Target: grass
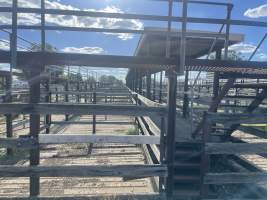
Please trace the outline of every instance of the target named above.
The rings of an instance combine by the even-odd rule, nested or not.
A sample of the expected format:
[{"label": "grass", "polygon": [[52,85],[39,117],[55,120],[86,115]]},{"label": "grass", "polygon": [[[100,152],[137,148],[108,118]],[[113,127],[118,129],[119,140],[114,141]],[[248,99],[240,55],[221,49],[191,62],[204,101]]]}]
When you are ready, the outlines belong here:
[{"label": "grass", "polygon": [[6,150],[4,149],[0,149],[0,164],[3,165],[11,165],[15,164],[20,161],[23,160],[25,160],[29,158],[29,151],[25,150],[13,150],[13,155],[11,156],[7,156],[6,154]]},{"label": "grass", "polygon": [[128,129],[126,133],[128,135],[138,135],[138,130],[137,126],[135,126],[133,127]]},{"label": "grass", "polygon": [[242,124],[243,126],[247,126],[252,127],[261,131],[267,132],[267,124]]}]

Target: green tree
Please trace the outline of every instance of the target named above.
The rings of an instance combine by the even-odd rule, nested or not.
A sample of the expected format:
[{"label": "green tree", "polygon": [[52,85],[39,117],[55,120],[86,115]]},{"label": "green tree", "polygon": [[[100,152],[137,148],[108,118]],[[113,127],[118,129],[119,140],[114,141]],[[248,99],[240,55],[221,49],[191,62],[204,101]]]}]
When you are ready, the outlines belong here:
[{"label": "green tree", "polygon": [[[62,67],[53,66],[49,66],[48,65],[47,70],[51,75],[53,77],[63,77],[64,72],[64,68]],[[45,51],[48,52],[52,53],[53,52],[57,52],[58,50],[57,48],[48,43],[46,43],[45,46]],[[40,52],[42,50],[41,45],[34,45],[34,43],[30,49],[35,52]]]},{"label": "green tree", "polygon": [[122,81],[117,79],[115,76],[109,75],[103,75],[99,78],[99,82],[101,83],[105,83],[108,84],[106,83],[111,84],[122,84]]}]

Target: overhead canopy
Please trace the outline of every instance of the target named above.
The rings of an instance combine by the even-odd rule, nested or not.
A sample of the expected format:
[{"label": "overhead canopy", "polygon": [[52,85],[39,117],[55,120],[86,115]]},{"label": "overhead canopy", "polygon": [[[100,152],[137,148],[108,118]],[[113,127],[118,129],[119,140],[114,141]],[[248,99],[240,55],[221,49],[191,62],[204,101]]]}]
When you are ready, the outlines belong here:
[{"label": "overhead canopy", "polygon": [[[243,61],[211,60],[203,59],[208,53],[214,42],[213,51],[211,52],[224,49],[225,41],[225,36],[223,32],[221,35],[215,32],[208,32],[192,30],[187,30],[186,45],[186,59],[185,68],[190,71],[197,71],[216,72],[236,74],[243,75],[247,74],[247,75],[264,76],[264,78],[267,74],[267,62]],[[135,56],[149,56],[166,57],[166,48],[167,44],[166,35],[144,34],[141,38],[135,52]],[[181,31],[177,30],[171,32],[171,58],[176,59],[178,64],[180,57],[180,49]],[[235,33],[229,35],[229,44],[230,46],[244,41],[244,35]],[[153,30],[163,30],[165,29],[153,28],[146,28]],[[158,70],[156,69],[149,72],[153,73],[158,72]],[[132,74],[133,70],[129,70],[128,76]],[[214,44],[215,38],[217,38],[215,43]]]},{"label": "overhead canopy", "polygon": [[[216,32],[212,32],[191,30],[187,30],[186,47],[186,56],[190,58],[197,58],[207,54],[215,40],[216,36],[219,36],[215,44],[213,49],[214,51],[219,50],[224,48],[225,40],[225,35],[223,32],[221,35]],[[167,44],[166,39],[166,35],[143,34],[136,49],[135,56],[156,56],[165,57],[166,51],[166,46]],[[172,31],[171,38],[171,57],[179,57],[180,47],[181,33],[180,29],[176,31]],[[237,44],[244,41],[244,34],[230,34],[229,39],[229,45]],[[147,30],[159,30],[163,31],[165,29],[157,28],[144,28]]]}]

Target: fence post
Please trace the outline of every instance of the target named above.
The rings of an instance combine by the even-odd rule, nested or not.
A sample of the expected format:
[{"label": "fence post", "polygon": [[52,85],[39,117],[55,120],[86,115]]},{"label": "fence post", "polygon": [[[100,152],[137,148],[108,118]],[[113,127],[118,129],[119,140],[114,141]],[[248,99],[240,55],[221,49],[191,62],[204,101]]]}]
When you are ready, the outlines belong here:
[{"label": "fence post", "polygon": [[209,168],[209,156],[205,151],[205,146],[209,139],[210,129],[210,125],[207,118],[207,112],[205,112],[203,118],[203,129],[202,140],[202,144],[201,165],[201,197],[203,198],[207,198],[208,196],[209,190],[209,186],[204,184],[204,177],[207,172],[208,174]]},{"label": "fence post", "polygon": [[[69,102],[69,93],[68,95],[69,89],[69,84],[68,79],[65,84],[65,93],[66,91],[65,98],[65,102]],[[69,116],[67,113],[65,116],[65,121],[68,121],[69,120]]]},{"label": "fence post", "polygon": [[[12,117],[13,118],[12,114],[8,114],[4,115],[6,116],[6,137],[8,138],[12,138],[13,136],[13,121]],[[10,76],[6,76],[6,91],[5,102],[12,102],[12,94],[11,89],[12,85],[11,85],[12,83],[11,78],[12,74],[8,75]],[[12,156],[13,154],[13,150],[9,148],[7,148],[7,152],[5,153],[9,156]]]},{"label": "fence post", "polygon": [[[95,134],[96,132],[96,115],[93,115],[93,126],[92,133]],[[94,90],[93,97],[93,104],[96,104],[96,93]]]},{"label": "fence post", "polygon": [[[29,83],[30,87],[30,103],[35,104],[40,102],[40,79],[37,77],[41,74],[38,72],[32,72],[30,77],[35,80]],[[38,137],[40,130],[40,115],[38,114],[30,114],[30,137],[37,140],[38,142]],[[31,197],[38,196],[40,191],[40,179],[38,175],[32,175],[30,178],[30,195]],[[40,156],[40,152],[39,148],[31,150],[30,151],[30,166],[34,166],[39,165]]]},{"label": "fence post", "polygon": [[176,104],[177,84],[177,75],[175,71],[173,70],[169,70],[168,75],[168,103],[167,101],[168,107],[167,131],[166,148],[166,158],[168,169],[168,175],[166,183],[166,188],[167,196],[170,200],[171,199],[173,195],[173,187],[174,167],[173,165],[174,161],[175,141],[176,120]]},{"label": "fence post", "polygon": [[[166,154],[166,149],[165,151],[166,144],[165,146],[166,140],[166,127],[165,127],[166,125],[165,116],[161,116],[160,133],[160,164],[165,164]],[[163,193],[164,178],[165,177],[159,177],[159,192]]]}]

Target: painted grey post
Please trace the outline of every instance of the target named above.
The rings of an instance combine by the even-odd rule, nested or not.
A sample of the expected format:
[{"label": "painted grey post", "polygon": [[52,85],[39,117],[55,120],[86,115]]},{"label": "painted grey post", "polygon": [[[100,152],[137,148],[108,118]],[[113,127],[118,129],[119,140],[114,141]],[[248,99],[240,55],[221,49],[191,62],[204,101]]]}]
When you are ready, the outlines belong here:
[{"label": "painted grey post", "polygon": [[[10,75],[6,77],[6,97],[5,101],[8,102],[12,102],[12,82],[13,77],[12,76],[14,67],[15,69],[17,65],[17,14],[18,4],[17,0],[13,0],[12,3],[12,32],[10,38],[10,44],[11,58],[10,71]],[[12,114],[7,114],[6,117],[6,134],[7,138],[9,138],[13,137],[13,124],[12,126],[13,121],[12,118],[13,118]],[[7,155],[11,155],[13,154],[12,149],[7,149]]]},{"label": "painted grey post", "polygon": [[163,77],[163,73],[161,70],[160,74],[160,78],[159,89],[159,103],[162,103],[162,85]]},{"label": "painted grey post", "polygon": [[[226,26],[226,35],[225,39],[224,52],[224,60],[228,60],[228,55],[229,45],[229,41],[230,27],[230,23],[227,23]],[[231,5],[229,4],[227,8],[227,22],[230,22],[232,9],[233,9],[233,5]]]},{"label": "painted grey post", "polygon": [[151,99],[151,74],[149,70],[147,70],[146,77],[146,97],[149,99]]},{"label": "painted grey post", "polygon": [[[10,72],[10,75],[5,77],[6,92],[5,101],[6,102],[12,102],[12,93],[11,89],[12,85],[12,72]],[[12,138],[13,136],[13,118],[12,114],[6,114],[6,137],[8,138]],[[9,156],[12,156],[13,154],[13,152],[11,148],[7,148],[6,154]],[[11,66],[10,68],[12,68]]]},{"label": "painted grey post", "polygon": [[[176,109],[172,109],[176,107],[176,94],[177,78],[176,74],[173,70],[169,69],[167,75],[168,73],[168,91],[167,104],[168,108],[167,125],[166,149],[166,161],[168,168],[168,176],[166,180],[165,186],[168,199],[171,199],[173,194],[173,180],[174,170],[173,166],[174,158],[174,147],[175,141],[174,143],[175,127],[176,113]],[[166,44],[166,57],[169,58],[171,53],[171,39],[169,35],[167,35]],[[173,0],[169,0],[169,5],[168,16],[171,17],[172,15],[173,4]],[[169,19],[168,24],[168,33],[172,32],[171,31],[171,22]]]},{"label": "painted grey post", "polygon": [[[44,53],[46,50],[46,46],[45,29],[45,0],[41,0],[41,51]],[[50,101],[50,81],[49,83],[50,79],[46,80],[46,84],[45,85],[47,94],[45,100],[48,104]],[[46,115],[45,118],[45,122],[47,127],[46,130],[47,135],[50,131],[51,115]],[[42,67],[45,69],[45,66]]]},{"label": "painted grey post", "polygon": [[153,76],[153,101],[157,100],[156,99],[156,73],[154,73]]},{"label": "painted grey post", "polygon": [[183,116],[184,118],[188,117],[189,113],[189,100],[188,95],[189,87],[188,83],[189,79],[189,71],[187,70],[185,70],[185,66],[186,50],[186,38],[187,20],[187,0],[183,0],[183,4],[182,17],[183,18],[182,27],[181,41],[180,50],[180,66],[181,70],[185,71],[185,77],[184,88],[184,92],[183,111]]},{"label": "painted grey post", "polygon": [[[38,140],[38,138],[40,130],[40,115],[38,114],[30,114],[30,137],[34,139]],[[30,82],[30,102],[31,104],[35,104],[40,102],[40,81],[38,78],[32,82]],[[34,175],[30,176],[30,196],[33,197],[38,196],[40,192],[40,179],[38,175]],[[34,166],[39,165],[40,159],[40,149],[38,148],[30,150],[30,166]],[[36,79],[40,74],[40,72],[36,71],[32,72],[30,77]]]}]

